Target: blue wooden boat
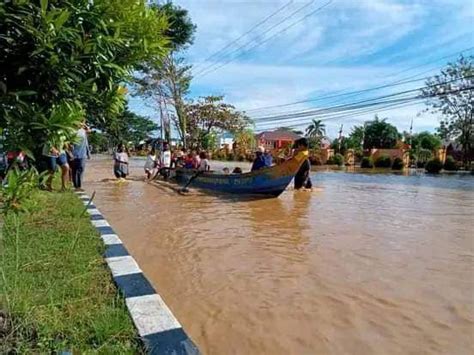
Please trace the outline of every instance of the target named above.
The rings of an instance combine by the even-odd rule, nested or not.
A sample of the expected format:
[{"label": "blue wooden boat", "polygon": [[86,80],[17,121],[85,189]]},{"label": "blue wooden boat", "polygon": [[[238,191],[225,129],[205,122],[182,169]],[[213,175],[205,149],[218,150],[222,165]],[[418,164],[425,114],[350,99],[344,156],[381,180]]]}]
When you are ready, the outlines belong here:
[{"label": "blue wooden boat", "polygon": [[185,185],[193,178],[190,185],[193,187],[220,192],[250,195],[265,195],[268,197],[277,197],[284,191],[293,178],[308,155],[308,151],[302,151],[297,153],[294,157],[278,165],[243,174],[224,174],[209,172],[198,172],[193,169],[188,169],[180,168],[176,169],[176,179],[179,184]]}]

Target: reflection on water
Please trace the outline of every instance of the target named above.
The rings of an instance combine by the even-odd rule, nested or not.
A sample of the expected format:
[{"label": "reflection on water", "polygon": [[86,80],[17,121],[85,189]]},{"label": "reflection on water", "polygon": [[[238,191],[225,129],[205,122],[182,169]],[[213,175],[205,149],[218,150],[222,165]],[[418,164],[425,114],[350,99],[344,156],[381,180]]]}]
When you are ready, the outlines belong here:
[{"label": "reflection on water", "polygon": [[[311,193],[287,191],[279,199],[248,200],[197,193],[185,196],[138,181],[121,184],[100,181],[112,175],[111,163],[96,159],[89,164],[87,175],[87,190],[97,190],[96,202],[188,332],[205,354],[407,354],[469,354],[474,348],[474,245],[473,241],[474,179],[470,176],[435,177],[336,173],[318,173],[313,176],[317,190]],[[142,175],[141,162],[134,161],[131,174]]]}]

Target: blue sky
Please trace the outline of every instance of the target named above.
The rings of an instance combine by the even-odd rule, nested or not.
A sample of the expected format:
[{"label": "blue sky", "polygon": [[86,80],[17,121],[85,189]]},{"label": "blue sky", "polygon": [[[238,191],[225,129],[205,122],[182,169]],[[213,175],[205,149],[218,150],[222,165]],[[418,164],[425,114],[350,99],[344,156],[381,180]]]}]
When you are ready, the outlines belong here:
[{"label": "blue sky", "polygon": [[[466,48],[474,47],[474,0],[335,0],[320,11],[302,19],[330,0],[295,0],[291,2],[284,0],[175,0],[177,4],[189,10],[190,15],[197,27],[194,44],[184,53],[186,60],[195,67],[190,97],[194,98],[211,94],[223,94],[228,102],[255,118],[269,115],[339,104],[345,101],[326,100],[264,110],[255,110],[259,108],[315,98],[334,93],[354,91],[382,85],[419,74],[418,79],[438,71],[444,63],[457,56],[435,61],[442,57],[452,55]],[[419,114],[425,106],[421,104],[379,113],[402,130],[407,130],[413,117],[415,131],[434,130],[438,123],[439,115],[428,113]],[[344,132],[348,135],[351,127],[373,117],[374,113],[326,121],[327,133],[335,137],[340,124],[344,124]],[[204,60],[234,40],[281,7],[287,5],[282,11],[225,51],[234,55],[217,57],[208,62]],[[349,98],[345,103],[418,87],[424,82],[420,81]],[[138,98],[133,98],[130,105],[133,110],[152,117],[157,115]],[[294,125],[303,128],[309,123],[301,120],[294,123],[283,122],[274,125]],[[245,50],[274,35],[268,42],[240,54]],[[257,131],[273,127],[256,123]],[[292,17],[287,17],[307,3],[306,7]],[[275,34],[294,23],[292,27],[275,36]],[[208,67],[207,75],[198,74]],[[234,49],[251,42],[239,51]],[[209,70],[222,65],[222,67],[214,71]],[[273,25],[274,29],[263,35]],[[473,49],[464,54],[474,54]]]}]

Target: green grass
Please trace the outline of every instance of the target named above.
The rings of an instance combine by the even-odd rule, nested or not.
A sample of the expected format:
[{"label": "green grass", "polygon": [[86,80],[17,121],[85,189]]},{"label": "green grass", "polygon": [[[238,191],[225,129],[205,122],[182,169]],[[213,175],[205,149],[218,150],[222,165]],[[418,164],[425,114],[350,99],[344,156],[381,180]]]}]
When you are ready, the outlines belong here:
[{"label": "green grass", "polygon": [[96,230],[90,223],[88,213],[83,213],[85,207],[72,192],[56,193],[34,191],[30,199],[26,202],[29,212],[17,215],[11,213],[3,218],[3,231],[0,241],[1,266],[0,275],[0,318],[0,353],[50,353],[68,350],[74,353],[129,354],[142,352],[141,345],[125,306],[123,298],[119,296],[102,256],[104,248]]}]

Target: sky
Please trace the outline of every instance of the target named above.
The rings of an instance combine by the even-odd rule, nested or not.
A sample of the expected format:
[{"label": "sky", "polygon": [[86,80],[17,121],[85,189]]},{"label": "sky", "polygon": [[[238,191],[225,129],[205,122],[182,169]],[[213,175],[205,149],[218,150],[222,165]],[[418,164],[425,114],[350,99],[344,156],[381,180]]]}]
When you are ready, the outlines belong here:
[{"label": "sky", "polygon": [[[192,20],[197,26],[193,45],[181,54],[193,68],[193,79],[189,96],[193,99],[208,95],[225,95],[225,100],[254,119],[256,132],[282,126],[289,126],[303,130],[316,116],[293,121],[263,122],[262,117],[327,107],[362,100],[422,86],[423,78],[436,73],[449,61],[455,60],[461,52],[465,55],[474,55],[474,0],[263,0],[175,0],[174,3],[187,9]],[[424,111],[426,105],[420,104],[379,112],[380,117],[385,117],[401,131],[408,130],[413,119],[413,131],[433,130],[438,126],[440,115]],[[337,136],[341,123],[346,136],[352,127],[373,118],[374,112],[363,115],[351,115],[325,120],[327,134],[331,137]],[[366,89],[396,82],[405,78],[422,80],[366,93],[333,98],[324,97]],[[153,117],[157,114],[139,98],[131,98],[130,108],[138,113]],[[306,100],[312,101],[280,107],[270,107]]]}]

